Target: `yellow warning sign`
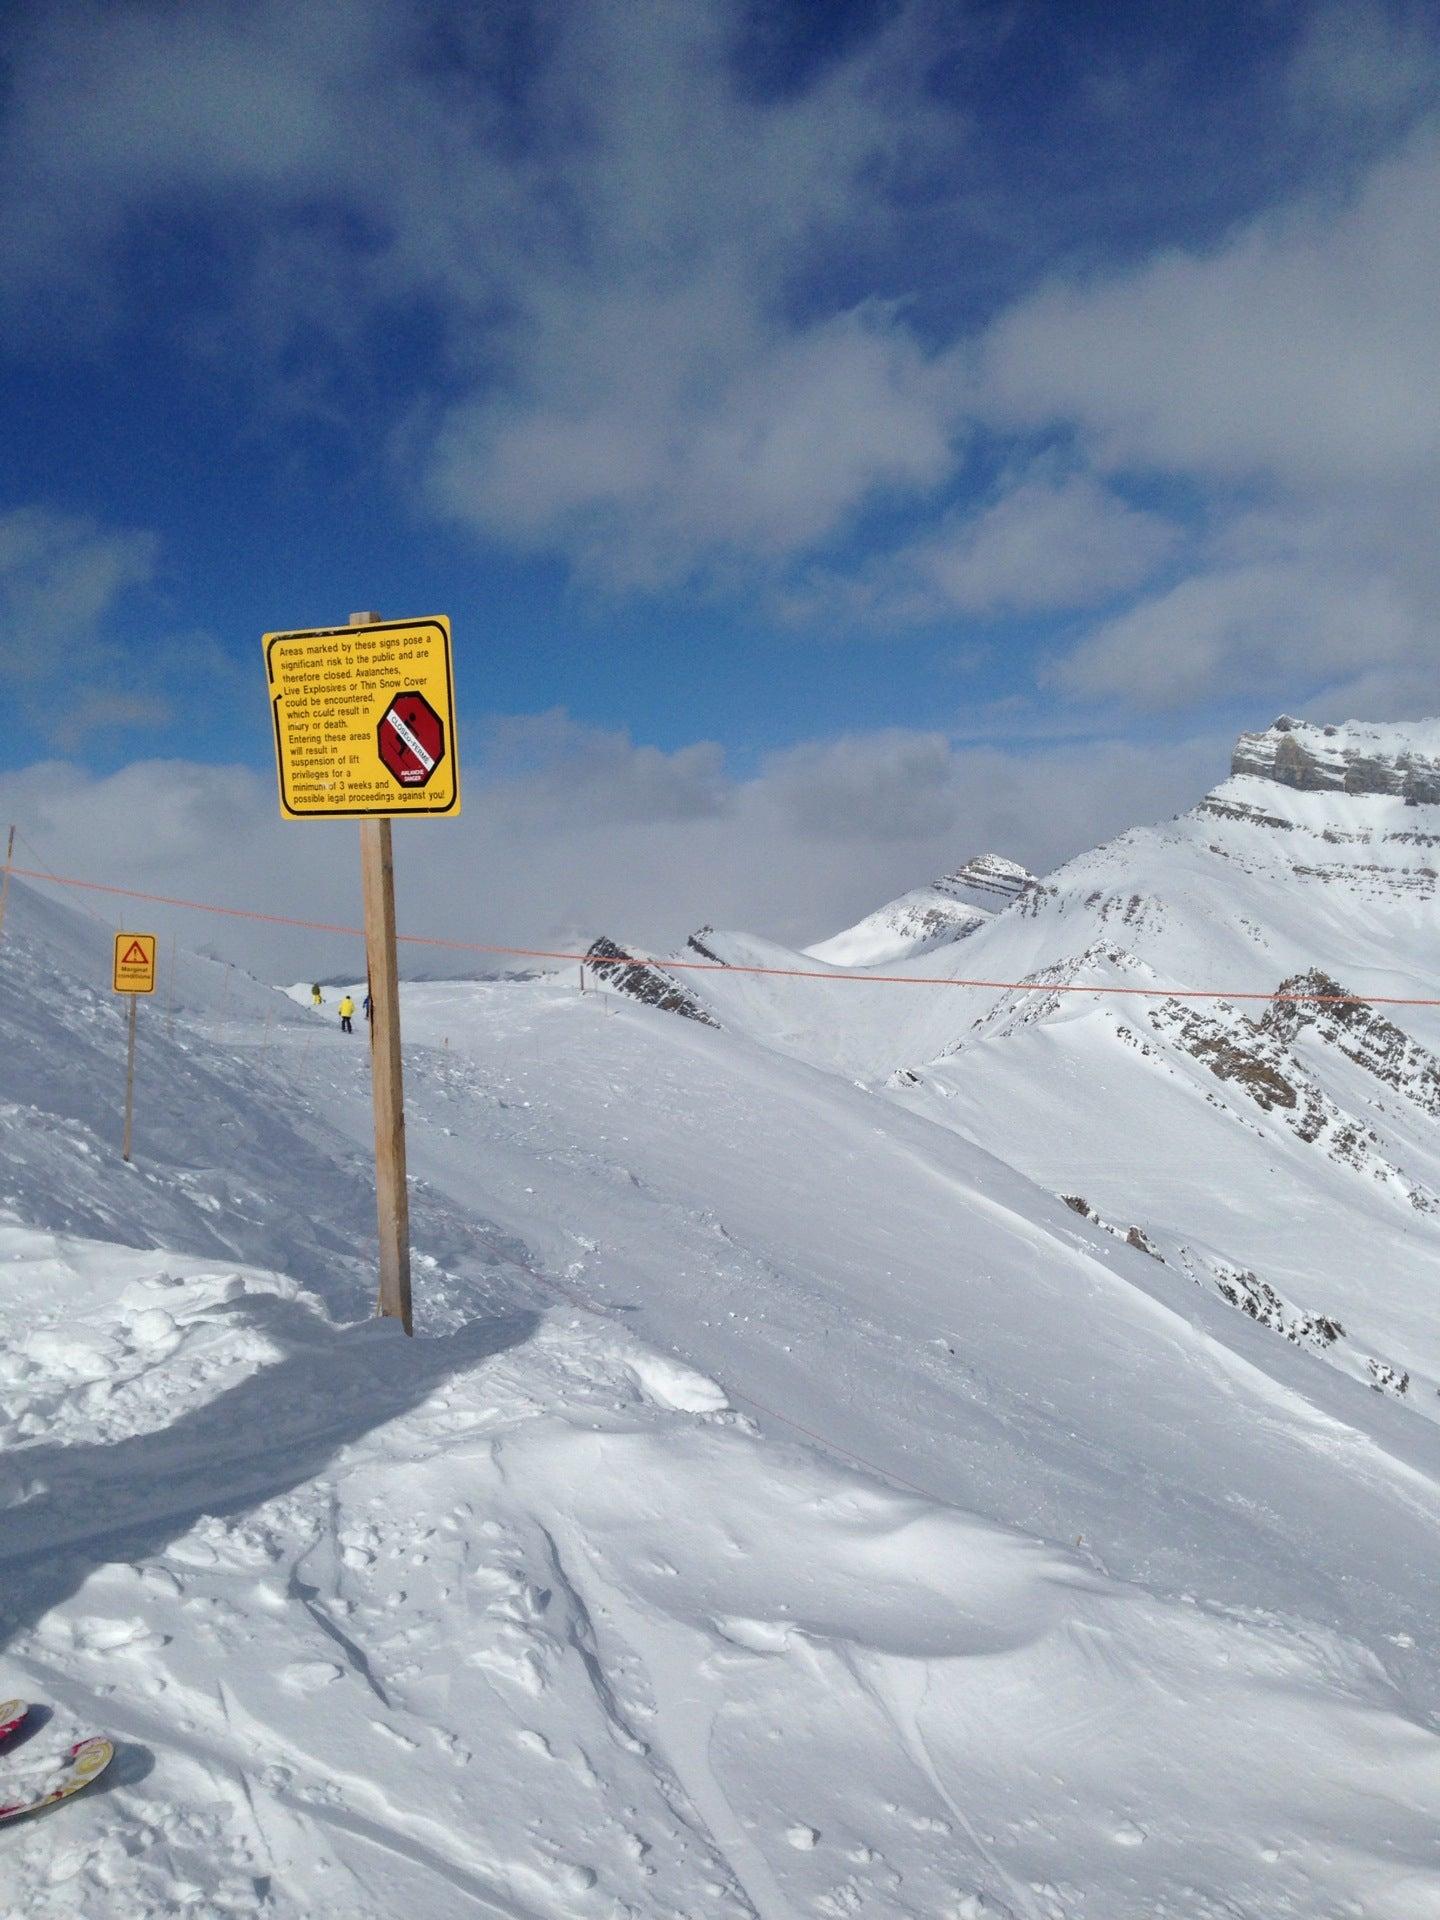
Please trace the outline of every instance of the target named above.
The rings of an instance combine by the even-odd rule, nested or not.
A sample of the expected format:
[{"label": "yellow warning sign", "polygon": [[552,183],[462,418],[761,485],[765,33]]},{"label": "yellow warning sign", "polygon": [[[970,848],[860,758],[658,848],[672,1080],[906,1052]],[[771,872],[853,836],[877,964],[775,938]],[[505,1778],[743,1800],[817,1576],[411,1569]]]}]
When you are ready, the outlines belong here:
[{"label": "yellow warning sign", "polygon": [[455,729],[450,623],[445,616],[356,626],[265,634],[264,645],[273,719],[282,816],[290,819],[380,816],[458,815],[461,808]]},{"label": "yellow warning sign", "polygon": [[119,993],[140,994],[154,993],[155,987],[157,936],[146,933],[120,932],[115,935],[113,982],[114,990]]}]

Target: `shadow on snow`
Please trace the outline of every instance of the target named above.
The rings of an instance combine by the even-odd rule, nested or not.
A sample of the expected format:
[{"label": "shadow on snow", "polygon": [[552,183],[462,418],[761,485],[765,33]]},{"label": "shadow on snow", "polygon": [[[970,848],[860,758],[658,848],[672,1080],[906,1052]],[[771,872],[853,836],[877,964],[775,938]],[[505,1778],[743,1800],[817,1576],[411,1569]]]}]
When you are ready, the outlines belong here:
[{"label": "shadow on snow", "polygon": [[281,1348],[284,1356],[156,1431],[100,1444],[25,1444],[0,1454],[0,1649],[77,1591],[92,1572],[107,1564],[149,1561],[206,1516],[225,1517],[248,1511],[317,1477],[341,1449],[419,1405],[440,1383],[526,1341],[540,1317],[528,1311],[477,1319],[444,1336],[408,1340],[394,1322],[375,1320],[341,1330],[301,1304],[272,1296],[251,1296],[237,1313]]}]

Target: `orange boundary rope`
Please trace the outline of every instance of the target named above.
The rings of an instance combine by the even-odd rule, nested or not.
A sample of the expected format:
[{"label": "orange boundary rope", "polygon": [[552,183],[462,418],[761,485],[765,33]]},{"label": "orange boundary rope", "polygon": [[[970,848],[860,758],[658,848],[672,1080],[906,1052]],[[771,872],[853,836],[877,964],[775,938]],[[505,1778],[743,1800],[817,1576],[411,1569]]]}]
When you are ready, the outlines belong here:
[{"label": "orange boundary rope", "polygon": [[[410,945],[521,958],[547,959],[587,965],[597,971],[631,965],[652,966],[664,972],[694,971],[855,983],[940,986],[1045,993],[1083,993],[1164,999],[1206,999],[1249,1002],[1440,1007],[1440,998],[1391,995],[1180,988],[1026,980],[1012,981],[940,976],[879,974],[860,970],[810,969],[697,960],[675,960],[623,953],[610,956],[459,940],[439,936],[399,933],[396,939]],[[364,929],[347,925],[196,901],[0,863],[0,869],[20,878],[198,912],[363,939]]]}]

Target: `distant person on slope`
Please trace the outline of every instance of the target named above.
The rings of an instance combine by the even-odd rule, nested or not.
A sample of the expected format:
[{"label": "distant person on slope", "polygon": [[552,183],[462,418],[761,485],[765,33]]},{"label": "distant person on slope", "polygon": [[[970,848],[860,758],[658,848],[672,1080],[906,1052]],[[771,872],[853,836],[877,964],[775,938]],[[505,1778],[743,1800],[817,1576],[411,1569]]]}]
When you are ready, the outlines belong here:
[{"label": "distant person on slope", "polygon": [[352,1019],[355,1009],[353,1000],[348,993],[342,999],[339,1005],[341,1031],[348,1034],[353,1032]]},{"label": "distant person on slope", "polygon": [[311,995],[312,1006],[318,1008],[323,1004],[323,995],[319,983],[312,984]]},{"label": "distant person on slope", "polygon": [[363,1003],[363,1012],[368,1024],[373,1020],[373,1002],[370,994],[367,990]]}]

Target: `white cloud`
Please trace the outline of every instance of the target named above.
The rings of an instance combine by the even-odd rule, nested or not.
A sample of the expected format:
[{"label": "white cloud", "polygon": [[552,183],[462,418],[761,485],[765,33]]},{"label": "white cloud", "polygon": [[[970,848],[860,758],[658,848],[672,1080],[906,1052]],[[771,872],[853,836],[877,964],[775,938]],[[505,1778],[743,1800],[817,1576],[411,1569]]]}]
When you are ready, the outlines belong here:
[{"label": "white cloud", "polygon": [[134,672],[107,633],[108,622],[129,593],[153,580],[158,543],[144,531],[106,529],[87,519],[28,506],[0,515],[0,668],[13,692],[12,719],[22,719],[28,737],[73,749],[87,734],[156,717],[164,706],[148,688],[148,675]]},{"label": "white cloud", "polygon": [[1041,476],[1024,479],[969,522],[948,527],[913,555],[946,604],[963,611],[1034,611],[1088,606],[1137,585],[1166,558],[1177,542],[1177,530],[1159,515],[1132,507],[1090,475],[1076,474],[1057,480]]},{"label": "white cloud", "polygon": [[924,86],[933,51],[925,9],[904,7],[796,85],[766,94],[749,87],[735,58],[745,13],[733,0],[672,0],[660,7],[453,8],[386,0],[260,0],[246,8],[199,0],[180,11],[52,3],[37,7],[17,44],[0,163],[0,240],[8,265],[0,295],[14,324],[39,311],[46,330],[115,296],[126,234],[180,207],[221,217],[237,305],[195,329],[215,352],[240,312],[277,365],[299,326],[359,354],[367,322],[424,303],[442,326],[444,370],[401,439],[424,473],[417,493],[439,511],[626,583],[678,578],[740,557],[763,563],[826,539],[874,494],[930,488],[950,471],[959,416],[954,378],[890,304],[800,296],[827,248],[882,227],[896,173],[956,138],[957,115],[941,115]]},{"label": "white cloud", "polygon": [[[785,587],[774,596],[777,614],[795,625],[831,624],[850,631],[953,622],[956,616],[987,620],[1085,609],[1116,602],[1151,578],[1182,546],[1181,529],[1161,515],[1132,505],[1093,473],[1061,470],[1049,459],[1010,474],[987,502],[952,509],[930,530],[850,572],[812,568],[800,586]],[[991,656],[973,644],[951,650],[955,670],[970,671]]]},{"label": "white cloud", "polygon": [[963,413],[961,382],[949,356],[926,351],[894,303],[841,301],[802,316],[796,289],[839,235],[857,236],[883,220],[888,179],[907,156],[937,144],[937,116],[924,97],[925,58],[910,9],[799,88],[765,99],[744,91],[732,59],[737,8],[691,0],[643,17],[597,8],[567,14],[543,97],[552,122],[577,121],[583,132],[562,168],[561,200],[571,216],[506,283],[515,318],[499,335],[502,375],[441,410],[431,497],[444,512],[529,546],[566,553],[588,571],[624,585],[669,582],[740,559],[767,565],[827,540],[876,495],[925,493],[952,472]]},{"label": "white cloud", "polygon": [[[567,550],[593,573],[623,582],[667,582],[738,554],[766,562],[803,551],[841,529],[855,510],[879,494],[926,492],[953,467],[959,383],[945,361],[926,358],[891,311],[864,308],[789,334],[762,325],[754,312],[735,314],[735,296],[690,289],[668,311],[625,300],[607,317],[616,337],[597,358],[593,345],[558,397],[553,385],[530,402],[478,400],[451,410],[440,431],[433,497],[450,513],[533,546]],[[602,306],[591,327],[608,325]]]},{"label": "white cloud", "polygon": [[489,778],[503,782],[507,807],[534,816],[562,815],[586,821],[598,811],[608,823],[638,821],[655,824],[703,818],[723,811],[731,799],[721,747],[715,742],[696,742],[667,753],[649,744],[635,744],[624,730],[580,725],[561,708],[534,715],[506,716],[490,722],[481,750]]},{"label": "white cloud", "polygon": [[934,532],[926,534],[873,569],[863,594],[866,606],[882,618],[932,620],[951,612],[983,616],[1079,609],[1112,600],[1143,582],[1171,555],[1179,541],[1179,530],[1160,515],[1132,506],[1090,473],[1055,473],[1047,463],[1013,479],[978,511],[954,510]]},{"label": "white cloud", "polygon": [[803,835],[827,842],[891,843],[931,839],[955,827],[962,803],[956,756],[944,733],[889,729],[825,742],[802,744],[770,758],[763,779],[784,817]]},{"label": "white cloud", "polygon": [[1440,557],[1433,538],[1435,498],[1425,487],[1338,489],[1332,500],[1279,501],[1220,514],[1207,537],[1194,543],[1189,573],[1099,624],[1050,668],[1052,683],[1069,696],[1155,709],[1242,699],[1305,709],[1331,717],[1401,718],[1435,710],[1435,672],[1440,663]]},{"label": "white cloud", "polygon": [[[749,779],[724,777],[704,744],[670,755],[545,714],[500,727],[515,756],[501,777],[480,781],[473,767],[460,820],[396,827],[397,879],[402,931],[503,944],[548,945],[604,932],[668,949],[703,922],[754,929],[802,945],[986,848],[1043,868],[1129,825],[1188,806],[1226,770],[1228,741],[1189,741],[1165,752],[1122,742],[1039,744],[1017,752],[954,745],[938,734],[893,731],[808,745],[776,756]],[[104,778],[55,762],[0,776],[0,820],[17,819],[28,844],[58,872],[202,900],[355,925],[358,911],[358,851],[351,823],[281,823],[272,778],[244,770],[170,761],[136,763]],[[354,941],[153,908],[155,924],[192,946],[209,945],[278,978],[309,977],[355,963]],[[483,958],[405,948],[405,968],[418,973],[485,965]],[[116,925],[132,909],[101,896],[79,896]]]},{"label": "white cloud", "polygon": [[204,713],[228,690],[236,670],[210,633],[172,630],[143,615],[142,644],[135,644],[135,610],[146,608],[146,591],[156,583],[161,546],[150,532],[103,526],[92,519],[30,505],[0,515],[0,668],[12,695],[11,718],[22,723],[27,752],[53,747],[71,753],[98,735],[140,728],[156,731],[182,706]]},{"label": "white cloud", "polygon": [[93,668],[102,649],[100,634],[105,621],[128,590],[153,579],[158,543],[147,532],[105,529],[89,519],[27,506],[0,515],[0,665],[20,686],[31,689],[55,678],[78,677]]},{"label": "white cloud", "polygon": [[1122,698],[1134,706],[1164,708],[1294,694],[1296,687],[1342,687],[1362,663],[1371,676],[1371,699],[1378,697],[1378,665],[1411,661],[1426,635],[1395,588],[1383,575],[1369,578],[1287,559],[1202,571],[1102,625],[1057,666],[1056,677],[1064,690],[1094,699]]},{"label": "white cloud", "polygon": [[1373,168],[1349,203],[1294,207],[1252,223],[1212,252],[1164,252],[1132,272],[1099,282],[1052,285],[1003,315],[985,342],[983,389],[993,418],[1026,429],[1071,425],[1106,468],[1156,468],[1242,480],[1273,480],[1304,494],[1343,484],[1435,477],[1440,455],[1440,384],[1435,377],[1435,316],[1440,307],[1440,132],[1427,126],[1396,156]]},{"label": "white cloud", "polygon": [[112,271],[128,228],[196,193],[249,202],[249,214],[274,209],[299,192],[315,199],[344,191],[353,182],[359,131],[352,116],[356,90],[397,51],[399,11],[382,0],[263,0],[243,9],[201,4],[175,9],[57,0],[28,9],[10,46],[9,96],[0,141],[0,246],[7,263],[3,300],[12,326],[47,330],[109,314]]},{"label": "white cloud", "polygon": [[1374,715],[1403,715],[1418,696],[1433,707],[1423,671],[1440,656],[1440,577],[1432,531],[1440,512],[1440,381],[1436,377],[1435,317],[1440,307],[1440,126],[1423,124],[1343,198],[1298,205],[1250,223],[1208,253],[1167,252],[1122,275],[1048,287],[999,319],[985,342],[980,390],[992,420],[1023,431],[1067,431],[1103,472],[1126,475],[1173,474],[1205,500],[1206,533],[1193,543],[1189,574],[1093,628],[1055,668],[1051,683],[1065,694],[1159,707],[1280,694],[1288,704],[1356,698]]},{"label": "white cloud", "polygon": [[[170,232],[176,211],[216,220],[230,304],[176,319],[212,353],[263,361],[291,399],[296,332],[307,330],[355,366],[378,317],[426,312],[441,331],[432,380],[394,444],[408,502],[625,588],[742,580],[809,612],[877,622],[1097,611],[1102,621],[1054,684],[1069,692],[1176,702],[1200,697],[1201,672],[1297,673],[1296,701],[1344,671],[1334,659],[1364,615],[1388,633],[1390,685],[1413,687],[1440,609],[1432,542],[1413,530],[1440,515],[1440,383],[1435,380],[1434,316],[1440,306],[1440,127],[1422,116],[1437,66],[1424,10],[1373,1],[1314,10],[1285,85],[1296,114],[1337,130],[1355,186],[1296,198],[1203,249],[1162,248],[1126,271],[1070,276],[1021,298],[975,342],[945,338],[936,321],[934,263],[911,263],[928,291],[924,327],[901,278],[866,299],[907,185],[944,178],[946,212],[931,232],[964,231],[971,127],[929,84],[937,61],[965,54],[964,10],[903,4],[780,87],[750,85],[734,55],[747,12],[736,0],[669,0],[662,6],[520,4],[464,9],[423,0],[197,0],[183,9],[36,0],[13,38],[0,160],[0,298],[10,325],[58,331],[73,306],[116,301],[136,236]],[[1155,472],[1176,477],[1192,523],[1191,573],[1117,618],[1111,609],[1179,560],[1164,519],[1127,503]],[[953,505],[977,410],[1016,475],[988,502]],[[1228,521],[1259,501],[1289,513],[1290,534],[1247,556],[1227,548]],[[77,718],[118,715],[113,688]],[[856,528],[872,557],[836,559]]]},{"label": "white cloud", "polygon": [[1440,72],[1437,62],[1433,12],[1424,7],[1370,0],[1329,0],[1314,10],[1305,23],[1287,79],[1296,110],[1305,114],[1316,111],[1387,122],[1434,95]]}]

